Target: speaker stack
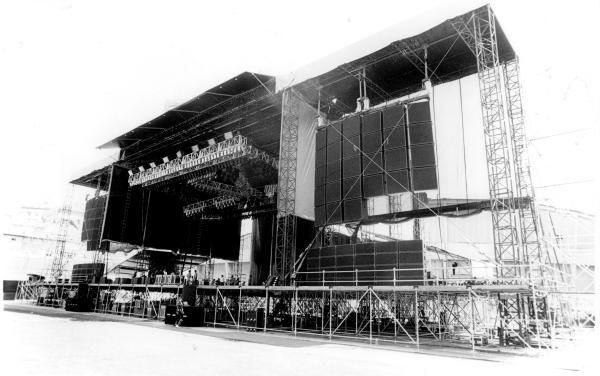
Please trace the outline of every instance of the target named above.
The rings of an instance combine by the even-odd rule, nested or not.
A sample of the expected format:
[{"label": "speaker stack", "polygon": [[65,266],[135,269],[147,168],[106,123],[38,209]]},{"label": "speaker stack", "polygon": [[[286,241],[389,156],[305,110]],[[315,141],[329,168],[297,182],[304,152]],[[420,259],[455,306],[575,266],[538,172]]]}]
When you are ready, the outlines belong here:
[{"label": "speaker stack", "polygon": [[306,271],[311,273],[307,274],[306,281],[309,285],[321,285],[325,275],[326,285],[336,284],[341,286],[354,284],[357,279],[359,285],[393,285],[395,280],[396,285],[417,285],[422,283],[423,275],[423,244],[421,240],[412,240],[408,241],[372,242],[340,245],[317,248],[313,248],[306,259]]},{"label": "speaker stack", "polygon": [[407,105],[408,128],[412,174],[413,191],[437,189],[437,179],[435,165],[435,152],[430,109],[428,101],[411,103]]},{"label": "speaker stack", "polygon": [[366,216],[366,198],[410,191],[437,189],[437,181],[431,115],[428,101],[405,104],[397,104],[369,112],[348,117],[317,131],[315,181],[315,225],[320,227],[325,225],[359,221]]}]

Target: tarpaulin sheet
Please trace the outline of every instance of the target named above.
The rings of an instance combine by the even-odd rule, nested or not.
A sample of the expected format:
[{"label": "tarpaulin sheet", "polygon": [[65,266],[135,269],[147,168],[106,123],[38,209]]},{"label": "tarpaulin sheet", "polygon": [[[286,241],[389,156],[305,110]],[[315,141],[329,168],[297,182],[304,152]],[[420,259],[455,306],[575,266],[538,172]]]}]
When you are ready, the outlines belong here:
[{"label": "tarpaulin sheet", "polygon": [[314,221],[314,213],[315,161],[315,147],[317,120],[317,111],[310,106],[299,100],[299,115],[298,138],[296,178],[296,189],[295,214],[300,217]]}]

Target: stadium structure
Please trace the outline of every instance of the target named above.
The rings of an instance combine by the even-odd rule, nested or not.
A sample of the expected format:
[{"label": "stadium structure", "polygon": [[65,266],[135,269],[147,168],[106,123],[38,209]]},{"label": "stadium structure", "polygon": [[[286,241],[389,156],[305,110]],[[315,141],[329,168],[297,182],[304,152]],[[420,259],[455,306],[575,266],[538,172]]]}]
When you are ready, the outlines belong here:
[{"label": "stadium structure", "polygon": [[[118,161],[75,179],[72,183],[96,190],[86,204],[81,239],[94,256],[91,264],[74,266],[72,280],[65,280],[57,268],[48,281],[20,283],[17,296],[46,304],[105,313],[171,320],[177,300],[184,301],[188,323],[341,338],[355,338],[405,344],[463,346],[475,349],[511,347],[550,349],[575,328],[595,325],[588,299],[593,293],[593,267],[573,261],[557,244],[545,240],[551,230],[536,204],[529,166],[520,88],[518,58],[490,6],[484,6],[445,21],[417,35],[395,40],[383,48],[292,84],[268,75],[244,72],[101,146],[120,149]],[[110,258],[119,253],[128,255],[110,267]]]}]

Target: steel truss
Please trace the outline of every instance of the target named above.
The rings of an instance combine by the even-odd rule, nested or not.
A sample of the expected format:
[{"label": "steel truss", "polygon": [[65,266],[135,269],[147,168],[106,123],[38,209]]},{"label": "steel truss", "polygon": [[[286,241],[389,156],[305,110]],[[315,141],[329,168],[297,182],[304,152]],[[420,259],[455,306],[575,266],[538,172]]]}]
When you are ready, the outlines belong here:
[{"label": "steel truss", "polygon": [[70,218],[72,210],[72,186],[67,195],[63,205],[58,212],[59,220],[58,232],[50,266],[49,277],[53,280],[57,281],[62,275],[64,268],[73,255],[73,253],[68,251],[66,248],[67,237],[70,225]]},{"label": "steel truss", "polygon": [[[528,157],[521,95],[518,59],[500,63],[496,35],[496,20],[488,5],[485,12],[473,13],[470,17],[457,20],[452,22],[454,28],[476,57],[477,61],[486,147],[496,261],[499,265],[498,272],[500,277],[520,277],[530,279],[530,292],[526,297],[509,295],[498,297],[498,315],[504,335],[514,335],[520,343],[529,346],[533,343],[540,347],[552,346],[542,336],[547,331],[553,339],[555,328],[565,324],[572,325],[574,321],[570,317],[569,296],[553,293],[564,285],[565,274],[555,253],[552,259],[547,245],[541,241],[543,230],[537,210]],[[513,197],[524,198],[524,204],[515,207]],[[502,205],[501,198],[510,198]],[[507,270],[506,265],[515,265]]]},{"label": "steel truss", "polygon": [[296,219],[294,215],[295,211],[296,179],[299,115],[301,102],[292,89],[288,89],[283,94],[279,161],[277,199],[277,209],[275,245],[272,257],[272,265],[270,283],[288,284],[294,268],[296,249]]},{"label": "steel truss", "polygon": [[[500,266],[520,264],[523,260],[519,247],[519,240],[517,231],[516,212],[514,205],[513,177],[511,167],[510,145],[509,135],[506,129],[502,91],[502,84],[496,32],[496,23],[494,14],[488,4],[485,12],[475,12],[467,19],[460,19],[452,21],[452,25],[463,40],[475,55],[477,62],[486,151],[491,209],[494,239],[495,260]],[[501,274],[497,277],[517,277],[522,275],[523,271],[519,267],[511,268],[502,267],[496,272]]]},{"label": "steel truss", "polygon": [[168,180],[190,173],[213,167],[226,162],[242,158],[257,159],[263,160],[267,165],[271,165],[275,168],[277,164],[277,160],[266,153],[249,144],[247,139],[239,134],[231,138],[183,156],[155,167],[150,168],[136,173],[129,177],[129,185],[134,186],[138,185],[147,186]]},{"label": "steel truss", "polygon": [[525,258],[524,262],[530,264],[532,277],[537,279],[544,285],[543,269],[539,265],[551,265],[553,261],[559,264],[557,260],[551,260],[548,250],[543,247],[540,238],[541,224],[537,212],[528,156],[527,140],[525,130],[521,95],[518,60],[514,59],[502,65],[507,103],[508,124],[511,131],[511,136],[513,152],[513,158],[515,169],[515,180],[517,197],[530,197],[529,204],[518,207],[521,241]]}]

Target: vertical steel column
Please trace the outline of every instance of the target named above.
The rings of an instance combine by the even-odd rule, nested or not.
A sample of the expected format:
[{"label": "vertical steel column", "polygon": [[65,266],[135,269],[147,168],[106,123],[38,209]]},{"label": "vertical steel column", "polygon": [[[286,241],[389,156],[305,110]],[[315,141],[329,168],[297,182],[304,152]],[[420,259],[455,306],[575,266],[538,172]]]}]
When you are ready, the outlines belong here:
[{"label": "vertical steel column", "polygon": [[218,286],[216,286],[215,289],[215,298],[214,313],[213,318],[214,316],[213,323],[213,327],[216,327],[217,312],[218,302],[218,295],[219,291],[218,290]]},{"label": "vertical steel column", "polygon": [[263,332],[266,332],[267,328],[267,324],[269,305],[269,296],[268,291],[269,291],[268,287],[269,286],[265,287],[265,304],[264,315]]},{"label": "vertical steel column", "polygon": [[368,287],[369,291],[369,343],[372,343],[372,323],[373,319],[372,308],[372,287]]},{"label": "vertical steel column", "polygon": [[437,294],[437,300],[438,320],[438,332],[439,340],[442,341],[441,318],[442,318],[441,299],[440,292],[438,289]]},{"label": "vertical steel column", "polygon": [[469,300],[471,311],[471,337],[472,351],[475,351],[475,314],[474,303],[471,289],[469,289],[468,292],[469,296]]},{"label": "vertical steel column", "polygon": [[295,241],[296,229],[295,206],[296,184],[297,152],[300,102],[290,88],[283,93],[282,100],[282,106],[281,127],[278,178],[276,235],[273,262],[271,276],[278,279],[280,283],[287,285],[294,268],[296,247]]},{"label": "vertical steel column", "polygon": [[297,324],[298,304],[298,295],[297,286],[294,286],[293,304],[292,305],[294,308],[294,315],[293,328],[294,334],[296,337],[297,331]]},{"label": "vertical steel column", "polygon": [[241,312],[242,292],[242,290],[241,286],[238,286],[239,290],[238,302],[237,319],[237,328],[239,331],[240,326]]},{"label": "vertical steel column", "polygon": [[329,287],[329,339],[333,338],[332,337],[332,305],[333,291],[331,287]]},{"label": "vertical steel column", "polygon": [[419,323],[418,302],[418,290],[415,289],[414,311],[416,341],[417,348],[419,348],[420,343],[419,334]]},{"label": "vertical steel column", "polygon": [[397,301],[396,280],[396,269],[394,266],[393,271],[394,274],[393,279],[393,288],[394,286],[393,293],[393,300],[394,304],[393,308],[394,320],[394,341],[396,341],[397,337],[397,320],[398,322],[397,313]]}]

